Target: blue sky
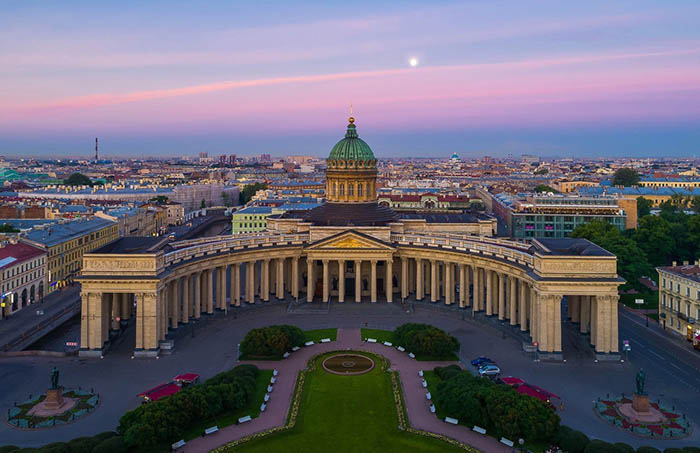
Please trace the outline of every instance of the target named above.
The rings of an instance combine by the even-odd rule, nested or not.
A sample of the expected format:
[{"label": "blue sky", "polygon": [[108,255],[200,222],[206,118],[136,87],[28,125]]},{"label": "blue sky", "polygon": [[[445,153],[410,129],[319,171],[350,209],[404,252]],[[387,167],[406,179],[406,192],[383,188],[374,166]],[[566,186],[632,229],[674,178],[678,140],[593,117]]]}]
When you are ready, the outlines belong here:
[{"label": "blue sky", "polygon": [[448,156],[454,151],[465,157],[533,153],[548,156],[692,156],[700,154],[700,26],[700,1],[616,1],[562,2],[558,1],[376,2],[44,2],[23,0],[0,3],[0,155],[90,155],[95,136],[99,136],[103,156],[190,155],[198,152],[248,154],[264,153],[325,155],[345,130],[350,102],[354,103],[358,131],[379,156]]}]

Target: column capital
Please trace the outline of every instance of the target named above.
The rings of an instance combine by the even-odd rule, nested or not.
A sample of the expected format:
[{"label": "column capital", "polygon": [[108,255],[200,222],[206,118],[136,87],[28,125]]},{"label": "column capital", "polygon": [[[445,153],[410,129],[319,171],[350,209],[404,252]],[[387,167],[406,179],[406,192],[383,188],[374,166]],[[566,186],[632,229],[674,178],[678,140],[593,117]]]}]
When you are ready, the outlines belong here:
[{"label": "column capital", "polygon": [[327,265],[328,264],[330,260],[328,259],[323,259],[321,260],[324,265]]}]

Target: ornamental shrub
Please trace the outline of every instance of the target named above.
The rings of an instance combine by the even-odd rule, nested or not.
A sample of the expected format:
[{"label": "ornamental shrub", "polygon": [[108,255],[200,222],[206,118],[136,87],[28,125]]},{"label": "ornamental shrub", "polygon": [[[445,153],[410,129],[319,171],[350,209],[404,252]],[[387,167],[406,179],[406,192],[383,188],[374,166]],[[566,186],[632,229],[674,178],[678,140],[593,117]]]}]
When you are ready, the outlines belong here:
[{"label": "ornamental shrub", "polygon": [[1,446],[0,449],[0,453],[12,453],[20,449],[20,447],[15,446],[11,445],[7,445],[5,446]]},{"label": "ornamental shrub", "polygon": [[596,439],[594,439],[585,447],[584,453],[618,453],[617,448],[613,444]]},{"label": "ornamental shrub", "polygon": [[642,446],[638,448],[636,452],[639,453],[660,453],[662,452],[658,449],[654,447],[648,446]]},{"label": "ornamental shrub", "polygon": [[284,353],[289,351],[296,346],[302,346],[305,341],[305,336],[303,331],[299,328],[295,326],[285,325],[274,325],[266,327],[253,329],[247,333],[240,346],[241,355],[252,358],[258,357],[269,358],[274,358],[281,357]]},{"label": "ornamental shrub", "polygon": [[625,443],[618,442],[613,444],[617,450],[616,451],[620,453],[635,453],[635,448]]},{"label": "ornamental shrub", "polygon": [[393,343],[404,347],[415,354],[440,358],[445,358],[452,357],[459,350],[459,343],[457,339],[444,331],[433,326],[425,324],[407,323],[396,328],[393,333],[392,339]]},{"label": "ornamental shrub", "polygon": [[96,445],[92,452],[93,453],[126,453],[127,449],[122,438],[119,436],[115,436],[106,439]]},{"label": "ornamental shrub", "polygon": [[569,453],[583,453],[590,440],[587,435],[579,431],[573,429],[567,426],[561,426],[560,429],[557,442],[559,447],[563,450]]}]

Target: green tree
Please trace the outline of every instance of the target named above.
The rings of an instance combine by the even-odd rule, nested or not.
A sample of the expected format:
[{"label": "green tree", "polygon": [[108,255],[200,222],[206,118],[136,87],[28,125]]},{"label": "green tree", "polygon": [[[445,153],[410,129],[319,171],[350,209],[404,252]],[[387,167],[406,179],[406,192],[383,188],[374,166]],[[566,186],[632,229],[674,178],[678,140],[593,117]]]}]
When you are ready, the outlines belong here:
[{"label": "green tree", "polygon": [[90,178],[83,174],[77,172],[71,174],[68,178],[64,180],[64,185],[75,186],[91,186],[94,184]]},{"label": "green tree", "polygon": [[548,174],[548,169],[546,168],[541,168],[534,171],[535,176],[536,175],[543,175]]},{"label": "green tree", "polygon": [[653,203],[649,200],[641,196],[637,198],[637,211],[638,219],[645,216],[650,215]]},{"label": "green tree", "polygon": [[633,234],[633,239],[649,259],[651,265],[655,267],[668,264],[673,254],[675,245],[673,237],[671,235],[672,228],[670,223],[662,217],[649,215],[641,218],[637,229]]},{"label": "green tree", "polygon": [[257,183],[246,185],[240,193],[239,198],[239,204],[244,205],[249,202],[256,193],[260,190],[264,190],[267,188],[267,184],[255,182]]},{"label": "green tree", "polygon": [[1,224],[0,227],[0,233],[15,233],[21,231],[13,226],[14,225],[9,224]]},{"label": "green tree", "polygon": [[200,205],[200,209],[205,209],[206,207],[206,203],[205,199],[202,199]]},{"label": "green tree", "polygon": [[700,195],[694,195],[690,201],[689,205],[696,215],[700,215]]},{"label": "green tree", "polygon": [[619,168],[614,174],[612,181],[612,186],[623,186],[627,187],[636,185],[640,182],[640,177],[636,170],[629,168]]},{"label": "green tree", "polygon": [[538,184],[534,189],[535,192],[540,193],[546,192],[553,193],[557,193],[557,191],[551,187],[547,185],[543,184]]},{"label": "green tree", "polygon": [[169,202],[169,198],[168,197],[163,195],[159,195],[150,199],[150,201],[159,204],[166,204]]}]

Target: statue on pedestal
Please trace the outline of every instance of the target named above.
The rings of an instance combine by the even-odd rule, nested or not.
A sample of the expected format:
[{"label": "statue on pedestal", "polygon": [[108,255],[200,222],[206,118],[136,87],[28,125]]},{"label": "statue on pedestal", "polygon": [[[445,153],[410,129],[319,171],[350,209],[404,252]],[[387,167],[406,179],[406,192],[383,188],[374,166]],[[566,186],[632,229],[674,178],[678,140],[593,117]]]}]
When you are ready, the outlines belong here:
[{"label": "statue on pedestal", "polygon": [[51,371],[51,389],[54,390],[58,389],[59,375],[59,370],[55,367],[53,367]]},{"label": "statue on pedestal", "polygon": [[636,394],[641,395],[645,395],[644,387],[645,385],[645,377],[646,377],[645,373],[643,369],[640,369],[636,375]]}]

